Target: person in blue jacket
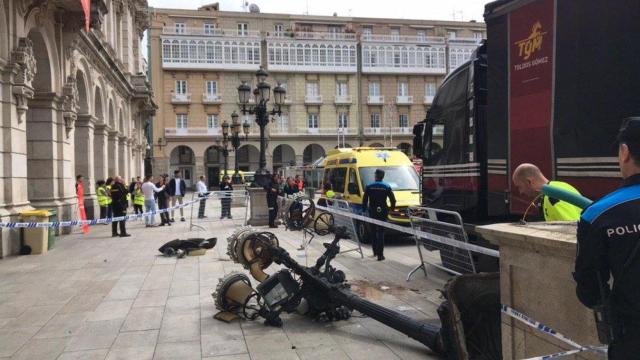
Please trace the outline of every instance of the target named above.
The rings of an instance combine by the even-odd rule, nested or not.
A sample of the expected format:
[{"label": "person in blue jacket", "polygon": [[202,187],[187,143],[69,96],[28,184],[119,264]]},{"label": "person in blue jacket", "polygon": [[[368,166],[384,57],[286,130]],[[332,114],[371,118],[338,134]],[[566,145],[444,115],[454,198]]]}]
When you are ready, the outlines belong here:
[{"label": "person in blue jacket", "polygon": [[[579,221],[577,234],[578,246],[574,277],[577,284],[576,291],[578,299],[586,306],[608,315],[609,321],[606,342],[610,342],[608,354],[609,359],[638,359],[640,355],[640,289],[638,282],[640,275],[640,117],[626,118],[618,134],[618,159],[624,183],[621,188],[607,195],[584,210]],[[613,286],[609,285],[612,277]]]},{"label": "person in blue jacket", "polygon": [[[367,185],[364,192],[362,205],[363,209],[368,210],[369,216],[374,219],[382,221],[387,221],[389,208],[387,205],[387,199],[389,199],[391,209],[396,207],[396,200],[392,190],[389,184],[383,182],[385,172],[378,168],[375,172],[375,181]],[[385,259],[384,254],[384,227],[380,226],[375,226],[375,237],[372,242],[372,247],[374,255],[381,261]]]}]

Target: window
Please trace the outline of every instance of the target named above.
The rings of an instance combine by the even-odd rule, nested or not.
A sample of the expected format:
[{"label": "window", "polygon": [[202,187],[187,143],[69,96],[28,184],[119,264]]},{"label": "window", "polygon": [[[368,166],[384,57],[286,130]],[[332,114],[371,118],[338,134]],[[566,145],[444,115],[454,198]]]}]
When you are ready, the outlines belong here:
[{"label": "window", "polygon": [[342,98],[347,97],[348,95],[348,83],[344,82],[337,82],[336,85],[336,93],[337,97]]},{"label": "window", "polygon": [[289,131],[289,118],[288,114],[282,114],[277,118],[277,122],[276,124],[278,133],[288,133]]},{"label": "window", "polygon": [[206,84],[206,91],[207,95],[217,95],[217,81],[207,81]]},{"label": "window", "polygon": [[425,30],[418,30],[417,33],[417,37],[418,41],[422,42],[426,41],[426,34]]},{"label": "window", "polygon": [[[419,189],[419,178],[414,166],[410,165],[404,166],[385,166],[384,169],[385,173],[384,182],[388,184],[394,191],[405,190],[412,190],[414,191]],[[359,173],[362,185],[369,184],[375,180],[375,172],[378,167],[372,166],[374,167],[363,167],[359,168]]]},{"label": "window", "polygon": [[363,27],[362,30],[362,38],[366,40],[371,39],[372,35],[372,28],[370,27]]},{"label": "window", "polygon": [[318,114],[316,113],[309,113],[308,116],[308,128],[311,129],[316,129],[319,127],[318,124]]},{"label": "window", "polygon": [[237,24],[238,34],[240,36],[248,36],[248,24],[246,23],[239,23]]},{"label": "window", "polygon": [[175,33],[178,34],[185,34],[186,32],[186,24],[184,23],[175,23]]},{"label": "window", "polygon": [[398,82],[398,96],[409,96],[409,90],[408,83],[404,82],[400,82],[399,84]]},{"label": "window", "polygon": [[474,32],[473,35],[474,35],[474,39],[479,40],[483,39],[483,34],[480,32]]},{"label": "window", "polygon": [[436,84],[431,82],[425,84],[425,92],[426,96],[435,96],[436,92]]},{"label": "window", "polygon": [[[348,192],[353,195],[360,195],[360,190],[358,185],[358,181],[355,169],[354,170],[353,168],[349,170],[349,185],[347,189]],[[357,188],[357,192],[352,193],[350,190],[356,190]]]},{"label": "window", "polygon": [[371,116],[371,127],[374,128],[380,128],[381,123],[380,120],[380,113],[372,113]]},{"label": "window", "polygon": [[396,28],[392,28],[391,31],[391,37],[393,41],[399,41],[400,37],[400,29]]},{"label": "window", "polygon": [[213,23],[205,23],[204,26],[204,33],[207,35],[211,35],[215,34],[217,29],[217,25]]},{"label": "window", "polygon": [[280,37],[284,36],[284,25],[282,24],[275,24],[274,27],[274,36]]},{"label": "window", "polygon": [[308,82],[306,85],[306,95],[312,97],[317,97],[319,94],[319,84],[316,82]]},{"label": "window", "polygon": [[338,38],[342,32],[342,28],[343,27],[339,26],[330,25],[329,28],[330,37],[336,39],[334,38]]},{"label": "window", "polygon": [[187,93],[187,81],[185,80],[176,80],[176,84],[175,93],[178,95],[186,95]]},{"label": "window", "polygon": [[338,115],[338,128],[348,128],[348,113],[346,112],[340,112]]},{"label": "window", "polygon": [[207,125],[208,129],[216,129],[219,127],[218,116],[217,114],[208,114],[207,117]]},{"label": "window", "polygon": [[457,34],[455,30],[451,30],[447,32],[447,35],[449,39],[455,39]]},{"label": "window", "polygon": [[378,82],[370,82],[369,85],[369,95],[372,96],[380,96],[380,83]]},{"label": "window", "polygon": [[186,129],[188,125],[188,123],[187,114],[176,114],[176,127],[179,129]]},{"label": "window", "polygon": [[323,177],[324,191],[331,190],[337,193],[344,193],[346,180],[347,168],[334,168],[332,169],[326,169]]},{"label": "window", "polygon": [[408,114],[400,114],[399,117],[399,127],[402,128],[408,128],[409,126],[409,121]]}]

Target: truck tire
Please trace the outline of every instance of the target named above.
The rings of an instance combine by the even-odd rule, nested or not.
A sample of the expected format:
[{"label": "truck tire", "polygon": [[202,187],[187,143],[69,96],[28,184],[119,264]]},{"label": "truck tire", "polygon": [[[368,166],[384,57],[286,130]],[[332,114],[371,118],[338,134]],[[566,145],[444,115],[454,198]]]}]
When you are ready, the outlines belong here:
[{"label": "truck tire", "polygon": [[361,221],[357,221],[356,226],[357,236],[359,237],[359,241],[364,244],[370,244],[371,242],[371,236],[375,235],[370,224],[366,222]]}]

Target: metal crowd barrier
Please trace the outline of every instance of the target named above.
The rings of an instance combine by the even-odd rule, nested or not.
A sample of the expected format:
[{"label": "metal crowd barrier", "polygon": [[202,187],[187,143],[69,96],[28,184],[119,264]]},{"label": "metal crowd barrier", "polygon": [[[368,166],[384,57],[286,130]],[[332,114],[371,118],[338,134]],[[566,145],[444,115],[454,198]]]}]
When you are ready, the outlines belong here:
[{"label": "metal crowd barrier", "polygon": [[[475,266],[472,254],[470,250],[457,247],[453,245],[446,244],[420,236],[419,233],[427,233],[444,237],[463,243],[468,244],[468,237],[465,230],[463,221],[459,213],[445,210],[423,207],[412,207],[407,210],[410,216],[410,222],[421,263],[408,274],[407,281],[409,281],[412,275],[421,269],[427,277],[425,262],[440,269],[455,275],[467,274],[476,272]],[[427,261],[423,255],[422,250],[423,248],[430,251],[439,251],[441,264]]]},{"label": "metal crowd barrier", "polygon": [[462,271],[475,271],[475,267],[471,253],[482,254],[494,257],[499,257],[499,251],[470,243],[462,225],[462,219],[458,213],[436,209],[420,207],[413,208],[411,227],[402,226],[383,221],[376,220],[366,216],[354,214],[351,210],[332,206],[316,206],[316,208],[333,214],[335,224],[337,216],[342,216],[352,220],[363,221],[413,236],[416,243],[421,264],[410,272],[407,277],[407,282],[417,270],[422,269],[426,276],[426,268],[422,248],[430,250],[440,250],[444,257],[443,265],[428,263],[451,273],[458,274]]},{"label": "metal crowd barrier", "polygon": [[[199,218],[200,202],[200,198],[197,192],[193,192],[191,200],[194,204],[190,208],[189,225],[189,229],[197,228],[202,230],[206,230],[204,225],[207,223],[231,220],[235,226],[243,226],[247,225],[249,206],[249,198],[248,191],[244,190],[235,190],[231,191],[212,191],[207,193],[205,205],[205,218]],[[222,218],[223,200],[229,201],[229,210],[233,219]]]},{"label": "metal crowd barrier", "polygon": [[354,251],[359,253],[362,259],[364,257],[360,239],[357,233],[355,219],[351,216],[355,216],[353,209],[346,200],[339,199],[332,199],[327,201],[328,207],[315,206],[316,208],[322,210],[330,212],[333,216],[334,226],[340,226],[344,227],[350,236],[349,240],[357,245],[357,248],[350,249],[340,252],[345,253]]}]

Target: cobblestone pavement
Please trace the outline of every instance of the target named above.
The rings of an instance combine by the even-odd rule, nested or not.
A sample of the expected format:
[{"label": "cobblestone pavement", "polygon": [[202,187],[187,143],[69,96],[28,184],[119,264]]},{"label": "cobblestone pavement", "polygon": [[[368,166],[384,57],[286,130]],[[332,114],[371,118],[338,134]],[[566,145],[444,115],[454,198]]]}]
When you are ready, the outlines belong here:
[{"label": "cobblestone pavement", "polygon": [[[199,223],[205,230],[190,231],[189,222],[181,222],[177,221],[172,227],[145,228],[142,222],[128,223],[129,238],[111,238],[109,226],[94,226],[89,235],[75,234],[63,236],[49,254],[6,258],[0,261],[0,359],[194,359],[209,358],[218,360],[317,359],[436,359],[424,346],[371,319],[357,315],[347,321],[319,323],[295,314],[283,315],[283,328],[264,327],[261,322],[238,321],[228,324],[212,319],[216,312],[211,295],[220,276],[242,267],[231,262],[226,254],[226,237],[234,230],[234,221],[214,219]],[[364,260],[355,253],[342,254],[334,261],[356,285],[355,289],[370,300],[419,319],[437,319],[436,308],[441,301],[439,291],[448,278],[434,268],[427,279],[420,272],[408,283],[404,279],[409,270],[419,263],[412,241],[396,241],[386,249],[386,262],[374,261],[367,246]],[[166,241],[177,238],[218,237],[218,245],[204,255],[179,259],[162,257],[156,249]],[[274,230],[282,246],[294,254],[301,234],[281,229]],[[328,237],[315,237],[308,251],[308,260],[315,261]],[[244,208],[233,208],[236,225],[244,213]],[[354,245],[345,241],[343,248]]]}]

